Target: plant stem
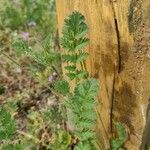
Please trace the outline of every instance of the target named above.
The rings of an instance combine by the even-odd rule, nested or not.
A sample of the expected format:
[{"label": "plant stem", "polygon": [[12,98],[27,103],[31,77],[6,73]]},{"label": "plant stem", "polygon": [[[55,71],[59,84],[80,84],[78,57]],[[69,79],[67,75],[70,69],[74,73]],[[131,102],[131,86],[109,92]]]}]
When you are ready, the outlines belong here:
[{"label": "plant stem", "polygon": [[17,130],[17,133],[24,136],[29,139],[33,139],[32,140],[36,142],[34,143],[41,143],[41,141],[32,135],[19,130]]},{"label": "plant stem", "polygon": [[21,67],[15,60],[5,53],[4,54],[3,50],[1,50],[0,53],[1,54],[8,58],[8,59],[14,63],[18,66]]}]

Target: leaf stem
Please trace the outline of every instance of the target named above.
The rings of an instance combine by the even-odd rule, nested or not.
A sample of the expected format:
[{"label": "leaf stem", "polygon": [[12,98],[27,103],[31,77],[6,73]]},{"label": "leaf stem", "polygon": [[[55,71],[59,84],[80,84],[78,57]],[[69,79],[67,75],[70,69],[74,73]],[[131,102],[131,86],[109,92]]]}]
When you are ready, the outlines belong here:
[{"label": "leaf stem", "polygon": [[4,52],[3,51],[2,49],[0,52],[0,54],[2,54],[3,55],[15,64],[20,67],[22,67],[18,64],[20,63],[18,63],[11,57]]},{"label": "leaf stem", "polygon": [[19,130],[17,130],[17,133],[24,136],[29,139],[31,139],[36,143],[41,143],[41,141],[34,136],[32,135]]}]

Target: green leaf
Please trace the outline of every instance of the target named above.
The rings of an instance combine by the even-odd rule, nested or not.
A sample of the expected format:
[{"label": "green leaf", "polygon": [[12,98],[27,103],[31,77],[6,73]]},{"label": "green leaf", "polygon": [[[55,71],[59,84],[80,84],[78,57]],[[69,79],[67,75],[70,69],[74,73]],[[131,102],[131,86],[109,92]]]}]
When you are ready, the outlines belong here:
[{"label": "green leaf", "polygon": [[63,150],[67,150],[69,146],[71,143],[71,134],[70,136],[69,132],[66,132],[62,130],[59,130],[55,135],[54,143],[52,145],[52,149],[55,150],[60,150],[58,149]]},{"label": "green leaf", "polygon": [[66,62],[76,63],[77,57],[76,55],[72,54],[73,55],[65,54],[67,55],[62,55],[63,60]]},{"label": "green leaf", "polygon": [[88,53],[83,52],[81,53],[77,56],[77,58],[76,62],[79,63],[85,61],[89,55]]},{"label": "green leaf", "polygon": [[111,144],[113,150],[121,150],[121,148],[125,142],[126,140],[126,132],[124,126],[120,123],[116,122],[118,123],[115,123],[118,133],[118,138],[114,139],[112,139]]},{"label": "green leaf", "polygon": [[76,124],[76,125],[78,128],[91,129],[96,125],[94,121],[86,120],[82,119],[81,121]]},{"label": "green leaf", "polygon": [[87,141],[93,139],[95,139],[95,133],[93,130],[96,124],[96,120],[97,116],[95,111],[96,103],[96,99],[95,99],[97,94],[98,88],[97,80],[93,79],[86,79],[78,84],[76,88],[75,87],[74,95],[71,96],[73,97],[69,97],[69,100],[68,105],[70,109],[68,116],[69,120],[75,125],[75,131],[79,138],[79,140],[83,140]]},{"label": "green leaf", "polygon": [[0,140],[8,139],[12,138],[16,131],[16,123],[14,119],[12,118],[11,114],[6,111],[5,109],[1,108],[0,109]]},{"label": "green leaf", "polygon": [[80,134],[82,142],[83,141],[84,141],[88,139],[91,139],[96,138],[96,133],[93,131],[88,130],[86,131],[85,131]]},{"label": "green leaf", "polygon": [[88,110],[96,107],[96,103],[95,99],[86,99],[86,102],[84,102],[84,108],[86,108]]},{"label": "green leaf", "polygon": [[67,75],[70,79],[71,80],[75,79],[76,77],[76,73],[66,73],[66,77]]},{"label": "green leaf", "polygon": [[75,150],[92,150],[90,144],[88,142],[86,143],[79,142],[77,146],[75,146]]},{"label": "green leaf", "polygon": [[54,85],[54,89],[61,94],[65,95],[69,93],[70,89],[69,84],[67,81],[63,80],[59,80],[57,81],[56,81]]},{"label": "green leaf", "polygon": [[87,38],[80,38],[76,43],[76,45],[75,50],[79,50],[85,48],[89,43],[89,39]]},{"label": "green leaf", "polygon": [[[97,116],[95,111],[93,111],[94,106],[93,108],[92,106],[91,111],[89,110],[83,111],[81,114],[82,117],[86,120],[90,120],[94,122],[96,120]],[[95,107],[96,107],[96,106],[95,105]]]},{"label": "green leaf", "polygon": [[12,6],[8,6],[5,8],[5,12],[4,10],[3,15],[1,15],[2,20],[4,27],[8,27],[12,29],[13,30],[14,30],[21,26],[22,24],[23,26],[23,19],[22,18],[24,17],[21,16],[19,11]]},{"label": "green leaf", "polygon": [[75,51],[75,45],[74,40],[70,39],[69,41],[67,37],[64,37],[60,39],[60,43],[62,47],[63,48],[69,51]]},{"label": "green leaf", "polygon": [[89,41],[88,38],[85,37],[88,31],[88,28],[85,22],[85,19],[83,15],[78,12],[73,12],[66,20],[65,18],[65,23],[63,29],[63,36],[60,41],[62,47],[67,50],[70,51],[74,52],[75,51],[85,47],[85,45],[86,47]]},{"label": "green leaf", "polygon": [[98,88],[98,83],[96,79],[88,79],[84,81],[80,84],[79,84],[75,90],[75,94],[79,95],[78,94],[81,96],[85,96],[85,95],[90,98],[92,99],[93,97],[94,99],[97,94]]},{"label": "green leaf", "polygon": [[13,49],[15,50],[18,55],[24,54],[29,55],[30,54],[32,50],[25,41],[24,41],[20,39],[16,40],[12,45]]},{"label": "green leaf", "polygon": [[74,36],[76,37],[74,38],[79,39],[87,35],[88,31],[88,30],[87,26],[83,27],[80,27],[79,32],[79,33]]},{"label": "green leaf", "polygon": [[[89,56],[88,53],[84,52],[84,48],[88,45],[89,41],[89,40],[86,36],[88,32],[88,28],[85,22],[85,19],[83,15],[78,12],[73,12],[66,20],[65,18],[65,23],[63,29],[63,36],[60,41],[62,48],[67,51],[64,56],[63,54],[62,56],[63,60],[69,64],[69,65],[64,68],[68,71],[66,74],[70,79],[71,80],[75,80],[76,85],[75,89],[73,93],[69,94],[68,99],[65,104],[65,105],[69,110],[67,113],[68,121],[69,121],[74,125],[75,133],[78,138],[79,142],[78,145],[75,146],[75,150],[96,150],[96,146],[95,131],[93,131],[94,126],[95,128],[96,120],[96,114],[95,110],[96,104],[96,98],[98,90],[98,84],[97,80],[93,79],[87,79],[88,77],[88,72],[84,69],[86,68],[83,63],[87,58]],[[76,66],[81,65],[81,70],[77,70]]]},{"label": "green leaf", "polygon": [[51,37],[45,37],[48,38],[48,39],[44,39],[46,40],[41,44],[42,43],[37,43],[38,46],[36,47],[38,48],[42,46],[42,51],[41,49],[39,50],[34,50],[34,48],[32,48],[24,41],[20,39],[16,40],[12,45],[17,54],[19,55],[23,54],[29,57],[37,63],[42,65],[46,67],[48,66],[57,65],[58,65],[59,59],[60,61],[60,57],[59,53],[54,52],[52,49],[51,43],[47,41],[49,38]]},{"label": "green leaf", "polygon": [[67,71],[74,72],[76,70],[76,66],[72,65],[68,65],[70,66],[65,66],[65,68]]},{"label": "green leaf", "polygon": [[43,111],[43,115],[45,119],[45,120],[49,121],[52,126],[53,123],[55,127],[53,128],[56,128],[56,125],[61,123],[62,119],[62,114],[60,113],[62,113],[59,109],[58,105],[53,105],[47,110]]},{"label": "green leaf", "polygon": [[83,70],[81,70],[79,71],[78,69],[76,77],[79,79],[83,78],[87,78],[88,76],[88,72]]}]

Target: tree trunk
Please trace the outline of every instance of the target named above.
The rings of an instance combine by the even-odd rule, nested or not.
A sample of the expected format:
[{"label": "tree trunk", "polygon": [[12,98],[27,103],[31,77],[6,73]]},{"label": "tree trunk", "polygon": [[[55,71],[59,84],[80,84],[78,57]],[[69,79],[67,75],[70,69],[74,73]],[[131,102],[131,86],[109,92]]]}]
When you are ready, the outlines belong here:
[{"label": "tree trunk", "polygon": [[127,150],[132,150],[145,149],[145,145],[150,144],[150,125],[148,128],[148,123],[150,124],[150,116],[148,112],[149,108],[150,92],[150,20],[150,0],[85,0],[56,0],[57,13],[58,21],[58,25],[60,36],[64,22],[64,20],[72,11],[76,10],[80,12],[85,16],[89,29],[89,33],[90,43],[87,51],[90,53],[90,59],[87,63],[88,69],[92,76],[97,78],[100,82],[99,104],[98,109],[99,114],[97,126],[97,133],[102,150],[107,150],[109,147],[110,139],[114,130],[114,126],[113,121],[115,121],[123,123],[128,134],[127,140],[124,146]]}]

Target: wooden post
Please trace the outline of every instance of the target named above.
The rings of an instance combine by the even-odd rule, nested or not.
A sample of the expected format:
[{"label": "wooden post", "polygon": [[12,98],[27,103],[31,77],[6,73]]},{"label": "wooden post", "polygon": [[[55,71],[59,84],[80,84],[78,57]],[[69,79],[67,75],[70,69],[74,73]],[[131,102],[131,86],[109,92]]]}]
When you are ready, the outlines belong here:
[{"label": "wooden post", "polygon": [[72,12],[76,10],[83,14],[85,17],[90,30],[89,33],[90,43],[88,47],[88,50],[90,54],[90,59],[87,63],[88,69],[91,75],[92,76],[97,78],[100,82],[99,104],[98,109],[99,114],[97,128],[98,139],[101,144],[102,150],[108,149],[110,145],[109,141],[114,131],[113,121],[117,121],[123,123],[128,134],[128,137],[124,147],[129,150],[139,150],[142,142],[142,135],[143,137],[143,144],[150,136],[143,136],[143,134],[147,120],[146,114],[150,98],[150,27],[150,0],[112,0],[56,0],[59,34],[61,37],[61,33],[65,18]]}]

